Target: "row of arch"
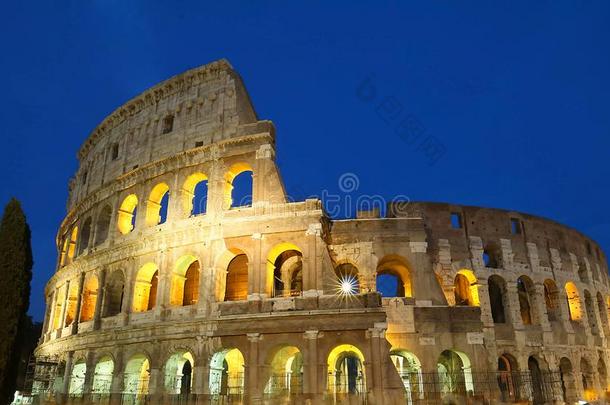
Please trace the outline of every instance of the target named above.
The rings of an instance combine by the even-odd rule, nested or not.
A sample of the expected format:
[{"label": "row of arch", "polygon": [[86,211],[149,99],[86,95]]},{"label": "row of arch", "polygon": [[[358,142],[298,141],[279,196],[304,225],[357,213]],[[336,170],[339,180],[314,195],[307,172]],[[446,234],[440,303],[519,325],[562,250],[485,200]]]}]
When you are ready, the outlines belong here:
[{"label": "row of arch", "polygon": [[[104,285],[101,285],[95,272],[87,273],[80,292],[79,283],[72,281],[59,287],[55,294],[51,312],[50,330],[56,330],[71,325],[74,321],[85,322],[94,319],[98,298],[103,300],[99,311],[101,317],[111,317],[123,312],[143,312],[151,310],[156,307],[161,293],[159,285],[160,269],[156,263],[148,262],[139,267],[133,278],[132,286],[127,286],[126,274],[120,269],[110,272],[105,279]],[[270,297],[280,297],[300,295],[303,290],[303,277],[304,259],[302,249],[291,242],[282,242],[272,247],[267,254],[265,273],[267,282],[265,288]],[[246,300],[249,292],[249,278],[250,262],[246,253],[238,248],[229,248],[217,258],[215,268],[220,270],[215,281],[211,281],[215,301],[233,301]],[[201,298],[203,283],[202,269],[200,261],[196,256],[188,254],[178,258],[174,264],[168,279],[169,299],[167,304],[172,307],[190,306],[196,304]],[[388,255],[379,262],[377,269],[377,281],[378,289],[384,296],[395,297],[408,297],[412,295],[411,276],[406,260],[397,255]],[[353,294],[359,293],[361,289],[357,267],[350,263],[343,263],[336,266],[333,285],[339,286],[349,280]],[[77,315],[79,294],[81,298],[80,311]],[[126,300],[126,294],[131,294],[130,300]]]},{"label": "row of arch", "polygon": [[[107,240],[110,231],[113,213],[111,205],[106,204],[99,211],[96,216],[88,216],[82,222],[80,232],[77,225],[73,226],[62,239],[59,265],[64,266],[68,264],[77,256],[90,246],[98,246]],[[246,163],[237,163],[230,166],[223,177],[222,191],[223,195],[222,208],[227,209],[234,207],[247,206],[252,203],[252,167]],[[208,176],[202,172],[195,172],[187,177],[179,191],[180,200],[179,205],[184,217],[194,216],[204,214],[208,208]],[[163,181],[153,186],[146,201],[144,225],[149,226],[156,226],[167,221],[170,202],[170,186]],[[125,235],[134,230],[138,213],[139,199],[136,194],[129,194],[121,201],[116,214],[116,227],[119,233]]]},{"label": "row of arch", "polygon": [[[116,369],[114,359],[109,355],[102,356],[88,372],[85,358],[79,358],[71,368],[68,390],[69,394],[77,396],[89,392],[96,394],[110,394],[115,389],[113,380],[118,374],[121,393],[144,397],[150,393],[151,362],[147,353],[138,353],[131,356],[126,362],[122,371]],[[278,345],[271,353],[266,362],[266,378],[263,389],[264,394],[272,396],[290,394],[300,394],[303,390],[303,354],[298,347],[289,345]],[[364,354],[358,347],[350,344],[339,344],[332,348],[327,356],[328,383],[327,390],[334,393],[365,393]],[[215,352],[210,358],[208,364],[208,390],[211,395],[243,395],[246,378],[244,374],[246,363],[243,353],[237,348],[227,348]],[[191,394],[195,382],[195,372],[197,365],[191,351],[179,350],[170,355],[161,369],[162,394]],[[92,373],[90,387],[86,387],[87,372]]]}]

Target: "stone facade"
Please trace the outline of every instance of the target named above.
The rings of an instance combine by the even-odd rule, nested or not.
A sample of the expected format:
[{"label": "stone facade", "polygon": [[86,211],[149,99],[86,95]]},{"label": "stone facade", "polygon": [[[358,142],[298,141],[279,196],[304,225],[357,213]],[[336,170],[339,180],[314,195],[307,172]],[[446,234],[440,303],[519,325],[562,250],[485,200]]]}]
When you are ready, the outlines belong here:
[{"label": "stone facade", "polygon": [[[225,60],[188,71],[157,85],[117,109],[96,128],[79,151],[80,166],[70,186],[68,212],[58,232],[58,270],[47,283],[45,329],[35,356],[55,365],[53,378],[34,386],[48,398],[97,402],[168,402],[176,396],[193,403],[220,399],[257,402],[291,398],[296,402],[350,399],[375,403],[507,402],[573,403],[580,398],[604,400],[608,386],[607,376],[610,292],[606,260],[598,245],[581,233],[546,219],[509,211],[433,203],[390,203],[385,219],[370,211],[350,220],[333,220],[325,214],[320,200],[288,202],[275,161],[275,134],[272,122],[258,120],[241,80]],[[251,203],[239,204],[233,190],[237,178],[252,175]],[[382,278],[394,290],[381,296],[377,286]]]}]

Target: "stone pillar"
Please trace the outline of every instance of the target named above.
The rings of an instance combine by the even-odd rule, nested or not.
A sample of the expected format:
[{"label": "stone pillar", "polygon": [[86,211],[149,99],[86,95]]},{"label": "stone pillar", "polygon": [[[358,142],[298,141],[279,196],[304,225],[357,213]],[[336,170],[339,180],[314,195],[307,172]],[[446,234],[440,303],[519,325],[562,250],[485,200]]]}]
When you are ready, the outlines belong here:
[{"label": "stone pillar", "polygon": [[305,234],[306,238],[305,254],[303,256],[302,268],[303,286],[303,292],[309,292],[309,294],[313,294],[323,290],[323,277],[321,269],[321,256],[322,252],[319,245],[319,240],[321,233],[321,223],[313,223],[309,225]]},{"label": "stone pillar", "polygon": [[100,329],[101,325],[101,314],[103,306],[103,301],[105,300],[106,292],[105,282],[107,270],[103,268],[99,273],[98,295],[97,297],[96,304],[94,312],[94,324],[93,326],[94,330]]},{"label": "stone pillar", "polygon": [[307,350],[303,357],[304,363],[303,388],[303,393],[309,398],[315,400],[316,394],[322,394],[319,389],[318,384],[318,374],[319,370],[317,351],[317,341],[320,335],[318,330],[309,330],[304,332],[303,337],[307,341],[306,346]]},{"label": "stone pillar", "polygon": [[266,181],[271,167],[273,167],[273,160],[275,153],[272,145],[269,144],[265,144],[260,146],[256,153],[256,160],[253,172],[253,193],[252,200],[253,206],[262,202],[268,203],[270,199],[266,189]]},{"label": "stone pillar", "polygon": [[61,330],[64,328],[66,319],[67,309],[69,299],[69,295],[71,280],[68,280],[65,285],[65,290],[64,305],[62,306],[61,321],[59,328]]},{"label": "stone pillar", "polygon": [[70,383],[73,365],[73,361],[74,353],[73,351],[69,351],[66,356],[66,360],[63,381],[62,390],[62,394],[68,394],[69,392]]},{"label": "stone pillar", "polygon": [[368,334],[370,338],[371,359],[373,383],[371,387],[367,387],[367,392],[372,388],[373,393],[375,398],[383,398],[384,386],[384,381],[386,381],[384,370],[386,363],[385,358],[382,353],[382,344],[385,340],[385,332],[387,328],[387,324],[383,323],[376,323],[374,327],[368,330]]},{"label": "stone pillar", "polygon": [[124,379],[124,367],[123,360],[124,362],[123,353],[121,349],[117,354],[115,358],[114,370],[110,390],[110,401],[112,405],[119,404],[121,403],[121,395],[123,391]]},{"label": "stone pillar", "polygon": [[524,326],[522,320],[520,310],[520,306],[518,298],[518,293],[517,286],[516,282],[512,282],[507,280],[506,283],[506,296],[504,297],[506,306],[506,314],[508,317],[507,322],[510,322],[513,326],[514,329],[519,330],[523,329]]},{"label": "stone pillar", "polygon": [[126,273],[124,289],[124,294],[122,306],[121,311],[121,316],[123,319],[123,325],[127,325],[129,321],[129,315],[132,309],[134,289],[135,285],[135,280],[136,276],[133,269],[129,269]]},{"label": "stone pillar", "polygon": [[85,378],[83,386],[83,392],[85,395],[90,394],[92,390],[92,386],[95,372],[95,352],[89,351],[86,357],[86,369]]},{"label": "stone pillar", "polygon": [[246,380],[245,393],[248,398],[255,404],[261,397],[261,390],[259,378],[259,360],[258,356],[259,348],[259,343],[262,339],[262,335],[259,333],[248,333],[247,337],[250,342],[246,367],[246,371],[247,375],[245,376]]},{"label": "stone pillar", "polygon": [[83,290],[84,285],[85,273],[81,272],[79,276],[79,280],[76,307],[76,311],[74,319],[72,326],[72,334],[76,334],[78,331],[78,325],[80,322],[81,310]]},{"label": "stone pillar", "polygon": [[263,255],[262,251],[263,235],[260,233],[254,233],[251,237],[253,241],[253,257],[251,262],[248,262],[248,299],[257,299],[261,296],[272,296],[272,288],[270,292],[267,287],[267,272],[266,259]]},{"label": "stone pillar", "polygon": [[42,330],[42,335],[41,339],[44,341],[45,335],[49,332],[52,327],[53,318],[55,303],[56,289],[47,297],[46,304],[47,304],[45,314],[44,322]]}]

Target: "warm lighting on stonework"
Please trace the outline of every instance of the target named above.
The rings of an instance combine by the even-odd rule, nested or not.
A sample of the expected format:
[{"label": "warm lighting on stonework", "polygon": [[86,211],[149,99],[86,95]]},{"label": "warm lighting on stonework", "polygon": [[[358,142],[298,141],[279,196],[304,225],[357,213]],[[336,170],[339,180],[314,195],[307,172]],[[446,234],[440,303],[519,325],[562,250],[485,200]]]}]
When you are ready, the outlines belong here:
[{"label": "warm lighting on stonework", "polygon": [[119,231],[123,234],[127,234],[133,230],[133,224],[135,215],[135,211],[138,203],[138,199],[135,194],[131,194],[124,199],[119,209],[118,213],[118,217],[117,224]]}]

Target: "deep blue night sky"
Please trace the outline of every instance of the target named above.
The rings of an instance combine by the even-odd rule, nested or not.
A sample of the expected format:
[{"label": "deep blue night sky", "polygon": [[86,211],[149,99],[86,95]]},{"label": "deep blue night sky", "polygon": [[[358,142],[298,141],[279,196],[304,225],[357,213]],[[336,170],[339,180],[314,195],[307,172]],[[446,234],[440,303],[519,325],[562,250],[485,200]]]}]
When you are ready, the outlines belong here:
[{"label": "deep blue night sky", "polygon": [[[0,19],[0,74],[5,85],[0,99],[2,183],[0,202],[3,206],[13,194],[22,201],[32,229],[35,264],[30,313],[39,321],[44,315],[43,286],[54,270],[56,258],[55,233],[64,215],[68,181],[77,168],[76,151],[93,128],[112,110],[148,87],[189,68],[226,57],[242,75],[260,118],[273,120],[277,126],[278,160],[289,193],[298,199],[325,191],[337,193],[339,176],[349,171],[359,177],[358,193],[379,194],[387,199],[400,194],[415,200],[442,201],[513,209],[556,219],[593,237],[610,253],[609,155],[610,137],[610,2],[602,1],[472,2],[336,2],[330,8],[319,2],[286,5],[281,2],[227,2],[75,1],[5,2]],[[429,150],[420,146],[425,139],[446,151],[432,165]],[[364,79],[376,89],[375,97],[358,91]],[[410,136],[400,132],[400,122],[407,119]]]}]

